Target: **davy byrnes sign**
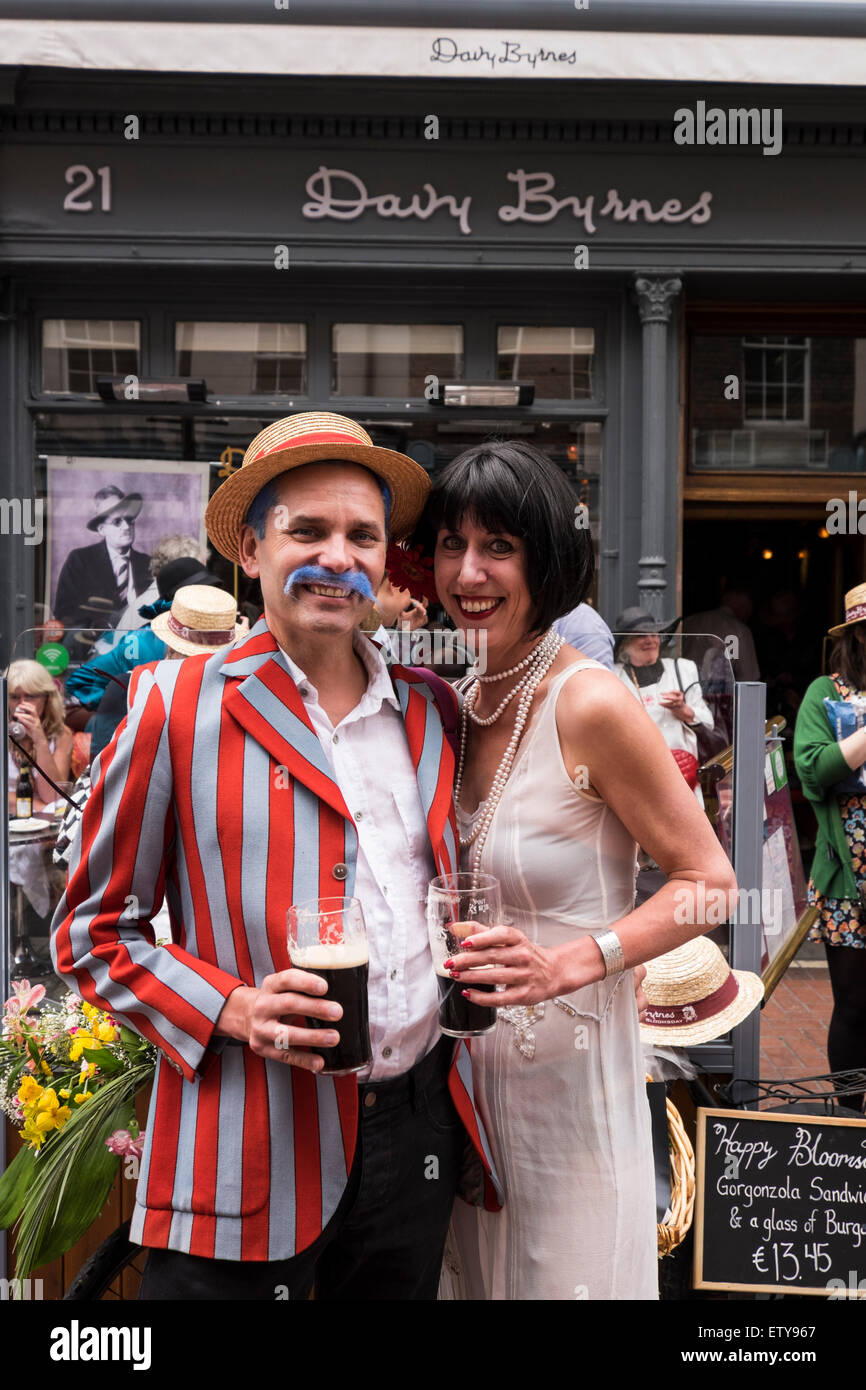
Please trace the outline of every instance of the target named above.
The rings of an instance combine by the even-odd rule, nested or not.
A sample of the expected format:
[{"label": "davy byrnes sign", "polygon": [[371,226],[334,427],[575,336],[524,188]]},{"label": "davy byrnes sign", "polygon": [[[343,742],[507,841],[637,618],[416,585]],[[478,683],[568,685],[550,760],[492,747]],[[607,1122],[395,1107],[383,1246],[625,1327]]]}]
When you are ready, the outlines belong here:
[{"label": "davy byrnes sign", "polygon": [[[511,185],[511,202],[503,202],[497,209],[497,218],[504,223],[546,224],[564,214],[580,223],[586,235],[595,235],[600,221],[619,223],[706,224],[711,218],[712,193],[704,190],[697,199],[686,205],[677,196],[653,200],[609,187],[604,193],[563,191],[557,188],[555,177],[551,172],[516,169],[504,175]],[[472,234],[471,215],[474,195],[440,191],[430,182],[410,194],[371,190],[360,176],[348,170],[321,165],[306,181],[307,202],[302,206],[302,217],[311,220],[355,221],[368,212],[382,219],[428,219],[441,210],[454,220],[464,236]]]}]

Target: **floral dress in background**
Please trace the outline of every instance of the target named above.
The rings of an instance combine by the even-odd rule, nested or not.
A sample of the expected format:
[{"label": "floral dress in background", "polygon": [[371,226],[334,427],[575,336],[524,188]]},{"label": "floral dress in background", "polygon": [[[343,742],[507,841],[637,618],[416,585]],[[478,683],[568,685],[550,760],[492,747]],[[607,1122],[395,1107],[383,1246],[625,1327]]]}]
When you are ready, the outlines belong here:
[{"label": "floral dress in background", "polygon": [[[809,933],[809,939],[835,946],[866,948],[866,905],[860,900],[825,897],[815,889],[810,878],[808,889],[808,903],[819,907],[819,914]],[[850,851],[852,871],[859,888],[866,893],[866,788],[862,794],[844,794],[839,796],[839,806],[845,837]],[[854,692],[837,674],[832,679],[841,699],[848,700]],[[855,692],[866,697],[866,692]]]}]

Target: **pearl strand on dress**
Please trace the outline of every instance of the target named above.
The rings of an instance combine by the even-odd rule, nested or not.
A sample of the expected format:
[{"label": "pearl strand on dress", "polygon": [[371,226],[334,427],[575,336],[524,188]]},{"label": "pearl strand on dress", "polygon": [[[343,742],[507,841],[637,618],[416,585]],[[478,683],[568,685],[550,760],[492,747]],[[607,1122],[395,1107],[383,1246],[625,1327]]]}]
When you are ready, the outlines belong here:
[{"label": "pearl strand on dress", "polygon": [[[551,666],[563,644],[563,639],[551,629],[533,651],[534,660],[527,675],[519,684],[522,689],[513,732],[492,783],[483,814],[478,825],[469,835],[460,837],[461,847],[465,849],[474,844],[472,859],[472,872],[478,872],[484,847],[496,809],[504,791],[527,720],[529,711],[537,688]],[[459,803],[468,741],[468,719],[479,688],[476,683],[467,693],[461,710],[459,760],[454,789],[455,805]]]}]

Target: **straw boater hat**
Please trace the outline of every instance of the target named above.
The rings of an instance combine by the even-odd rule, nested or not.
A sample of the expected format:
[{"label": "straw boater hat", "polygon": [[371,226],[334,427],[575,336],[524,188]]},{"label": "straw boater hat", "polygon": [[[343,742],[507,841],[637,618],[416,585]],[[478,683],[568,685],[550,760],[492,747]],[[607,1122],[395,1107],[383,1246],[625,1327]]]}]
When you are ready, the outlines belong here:
[{"label": "straw boater hat", "polygon": [[857,586],[845,594],[845,621],[829,629],[829,636],[838,636],[847,628],[866,619],[866,583]]},{"label": "straw boater hat", "polygon": [[699,936],[670,952],[647,963],[647,974],[643,984],[649,1005],[641,1030],[642,1041],[675,1047],[691,1045],[716,1039],[744,1020],[762,1000],[764,991],[762,979],[751,972],[731,970],[719,947],[706,936]]},{"label": "straw boater hat", "polygon": [[252,500],[267,482],[288,470],[317,461],[343,460],[363,465],[386,482],[391,492],[390,533],[397,540],[410,533],[419,518],[430,489],[430,480],[424,469],[410,457],[393,450],[374,446],[365,429],[345,416],[322,412],[304,412],[276,421],[260,432],[247,448],[240,468],[219,487],[207,506],[205,520],[208,534],[219,552],[237,564],[240,529]]},{"label": "straw boater hat", "polygon": [[205,585],[187,585],[177,590],[169,611],[157,615],[150,624],[151,630],[169,647],[185,656],[217,651],[227,646],[246,631],[246,627],[238,623],[237,605],[234,597],[219,589]]}]

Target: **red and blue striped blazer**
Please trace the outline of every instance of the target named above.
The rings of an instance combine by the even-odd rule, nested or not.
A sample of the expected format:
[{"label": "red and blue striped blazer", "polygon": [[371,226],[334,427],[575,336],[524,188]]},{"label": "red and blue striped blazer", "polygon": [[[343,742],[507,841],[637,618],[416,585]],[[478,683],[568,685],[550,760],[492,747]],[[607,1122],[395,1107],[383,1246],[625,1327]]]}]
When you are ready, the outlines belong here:
[{"label": "red and blue striped blazer", "polygon": [[[312,1244],[334,1212],[348,1180],[356,1141],[358,1114],[356,1077],[323,1077],[264,1058],[212,1032],[226,998],[238,984],[257,985],[269,974],[289,967],[285,922],[291,902],[353,892],[358,841],[356,829],[275,639],[262,619],[230,652],[139,667],[131,710],[95,766],[94,785],[71,856],[67,886],[52,923],[52,954],[56,969],[86,1000],[109,1011],[160,1049],[130,1237],[139,1243],[214,1258],[263,1261],[286,1258]],[[458,846],[452,799],[454,760],[432,692],[417,672],[394,666],[392,673],[439,873],[458,868]],[[484,1167],[486,1204],[494,1209],[502,1200],[486,1136],[474,1106],[469,1053],[460,1043],[448,1078],[451,1092]],[[150,922],[165,897],[172,925],[172,942],[157,947]]]}]

